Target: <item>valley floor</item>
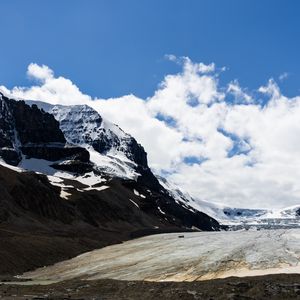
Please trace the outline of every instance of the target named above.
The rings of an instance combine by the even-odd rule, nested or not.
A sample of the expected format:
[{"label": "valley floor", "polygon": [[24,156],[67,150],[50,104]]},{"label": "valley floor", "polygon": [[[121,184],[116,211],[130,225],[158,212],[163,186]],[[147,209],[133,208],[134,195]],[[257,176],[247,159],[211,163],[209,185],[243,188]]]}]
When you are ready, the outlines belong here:
[{"label": "valley floor", "polygon": [[133,281],[137,280],[156,281],[195,281],[236,276],[256,276],[269,274],[290,273],[300,273],[300,229],[281,230],[242,231],[228,232],[204,232],[163,234],[144,237],[85,253],[72,259],[30,272],[21,277],[38,281],[55,282],[80,278],[87,280],[109,279]]},{"label": "valley floor", "polygon": [[222,299],[241,300],[246,299],[251,300],[270,299],[274,300],[293,299],[300,299],[300,229],[223,232],[210,232],[176,233],[153,235],[110,246],[82,254],[72,259],[26,273],[16,279],[8,278],[0,283],[0,299],[14,299],[18,300],[33,299],[81,299],[116,300],[129,299],[133,300],[182,299],[206,299],[217,300]]}]

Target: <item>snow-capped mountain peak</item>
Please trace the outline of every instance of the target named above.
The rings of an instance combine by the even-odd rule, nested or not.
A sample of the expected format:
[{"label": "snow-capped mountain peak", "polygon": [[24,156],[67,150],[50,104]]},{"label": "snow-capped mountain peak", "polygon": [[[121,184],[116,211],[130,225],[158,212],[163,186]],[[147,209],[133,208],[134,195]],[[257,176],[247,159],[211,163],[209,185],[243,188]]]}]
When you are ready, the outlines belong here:
[{"label": "snow-capped mountain peak", "polygon": [[130,179],[136,179],[144,169],[148,169],[147,155],[142,146],[131,136],[123,131],[119,126],[108,121],[102,118],[100,114],[92,108],[87,105],[75,105],[71,106],[57,105],[53,105],[37,101],[25,101],[30,105],[35,105],[54,116],[59,123],[62,131],[68,143],[73,145],[77,145],[86,148],[90,154],[90,159],[95,165],[100,172],[112,176]]},{"label": "snow-capped mountain peak", "polygon": [[116,125],[102,118],[99,113],[92,108],[86,105],[65,106],[57,105],[49,109],[48,112],[51,113],[60,124],[60,128],[64,133],[68,142],[74,144],[91,145],[96,150],[101,153],[107,152],[111,150],[120,151],[126,153],[128,141],[131,137],[131,136],[127,134]]}]

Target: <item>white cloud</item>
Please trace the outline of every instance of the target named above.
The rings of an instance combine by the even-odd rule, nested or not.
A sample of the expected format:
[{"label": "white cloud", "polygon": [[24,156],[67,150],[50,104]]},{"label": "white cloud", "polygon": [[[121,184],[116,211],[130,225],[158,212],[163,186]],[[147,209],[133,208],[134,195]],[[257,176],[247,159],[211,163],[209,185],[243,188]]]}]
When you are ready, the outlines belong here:
[{"label": "white cloud", "polygon": [[272,99],[276,99],[280,98],[281,94],[280,90],[277,84],[274,80],[275,79],[271,79],[267,82],[269,83],[265,86],[261,86],[258,90],[260,93],[265,94],[271,96]]},{"label": "white cloud", "polygon": [[[266,86],[262,86],[257,90],[262,94],[248,93],[235,79],[225,87],[220,87],[215,64],[194,63],[188,58],[178,58],[169,54],[168,59],[183,65],[180,73],[167,75],[152,96],[146,100],[129,95],[113,99],[94,99],[83,93],[69,79],[55,76],[53,71],[46,66],[30,65],[27,74],[38,82],[29,88],[17,87],[6,91],[17,97],[63,104],[88,104],[93,107],[105,117],[118,124],[126,131],[132,134],[145,148],[148,153],[150,165],[157,172],[169,174],[168,178],[196,197],[239,207],[283,207],[300,203],[300,184],[298,179],[300,174],[300,125],[299,121],[300,109],[300,97],[289,99],[282,94],[276,82],[271,78]],[[185,158],[199,158],[193,163],[186,163]],[[266,99],[261,106],[260,94]],[[233,95],[234,101],[227,101]]]},{"label": "white cloud", "polygon": [[63,77],[55,77],[53,71],[48,67],[44,65],[40,66],[32,62],[28,67],[27,74],[29,77],[38,80],[38,85],[35,85],[28,88],[26,87],[15,87],[9,92],[16,97],[33,100],[39,100],[48,102],[54,104],[79,104],[88,103],[92,100],[91,97],[82,93],[77,86],[72,83],[72,81]]},{"label": "white cloud", "polygon": [[187,57],[178,57],[172,54],[168,54],[164,56],[167,60],[183,65],[187,72],[200,73],[210,73],[215,71],[215,64],[213,63],[207,65],[201,62],[199,63],[194,63]]},{"label": "white cloud", "polygon": [[49,67],[45,65],[39,66],[39,65],[35,63],[31,63],[28,67],[27,74],[29,77],[44,82],[47,80],[52,79],[54,74],[53,73],[53,72]]},{"label": "white cloud", "polygon": [[172,166],[178,157],[179,149],[173,146],[180,144],[183,137],[182,133],[172,129],[163,122],[160,121],[153,117],[144,100],[142,100],[132,95],[128,95],[117,99],[97,100],[88,103],[103,116],[108,119],[118,124],[122,129],[131,134],[143,145],[148,153],[152,168],[159,172],[160,170],[172,168]]},{"label": "white cloud", "polygon": [[236,79],[228,84],[227,93],[231,94],[235,97],[235,101],[238,102],[251,103],[252,101],[252,99],[250,95],[249,95],[245,92],[243,90],[240,86],[238,81]]}]

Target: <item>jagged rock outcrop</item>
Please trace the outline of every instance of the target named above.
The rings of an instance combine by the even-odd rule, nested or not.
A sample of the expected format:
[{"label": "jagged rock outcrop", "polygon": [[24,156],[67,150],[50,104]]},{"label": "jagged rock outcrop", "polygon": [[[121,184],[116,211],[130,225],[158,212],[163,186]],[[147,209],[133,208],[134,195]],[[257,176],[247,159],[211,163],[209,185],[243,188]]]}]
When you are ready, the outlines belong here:
[{"label": "jagged rock outcrop", "polygon": [[5,162],[15,166],[19,164],[23,155],[30,158],[44,159],[50,161],[55,161],[67,159],[84,162],[85,163],[89,161],[89,152],[84,148],[76,146],[68,145],[63,133],[60,128],[57,120],[50,114],[40,109],[35,105],[29,106],[23,101],[16,101],[7,97],[0,92],[0,155]]},{"label": "jagged rock outcrop", "polygon": [[50,161],[56,161],[64,159],[77,160],[83,162],[89,162],[89,153],[84,148],[78,147],[69,147],[64,144],[55,144],[49,143],[47,144],[28,144],[19,148],[23,154],[30,158],[44,159]]},{"label": "jagged rock outcrop", "polygon": [[17,101],[3,97],[8,109],[13,117],[15,128],[17,132],[19,141],[22,145],[31,144],[39,144],[58,143],[65,144],[66,140],[63,133],[60,129],[59,124],[52,115],[41,110],[35,105],[29,106],[23,101]]},{"label": "jagged rock outcrop", "polygon": [[8,163],[13,165],[17,165],[20,161],[21,157],[20,153],[16,149],[17,139],[14,124],[14,119],[6,101],[4,100],[8,100],[4,95],[0,93],[0,156]]}]

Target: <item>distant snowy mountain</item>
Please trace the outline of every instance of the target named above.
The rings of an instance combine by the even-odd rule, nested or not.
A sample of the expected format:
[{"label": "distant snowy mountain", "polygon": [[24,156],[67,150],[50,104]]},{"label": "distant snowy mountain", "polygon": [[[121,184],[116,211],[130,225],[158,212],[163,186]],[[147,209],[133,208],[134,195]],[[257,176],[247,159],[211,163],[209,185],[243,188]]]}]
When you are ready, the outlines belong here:
[{"label": "distant snowy mountain", "polygon": [[229,226],[233,228],[240,229],[246,227],[261,227],[265,228],[286,227],[300,227],[300,205],[295,206],[282,209],[266,210],[268,209],[256,209],[236,208],[228,207],[224,205],[214,203],[192,197],[187,193],[182,192],[179,188],[164,178],[157,176],[160,183],[178,203],[182,203],[187,209],[195,209],[209,215],[215,219],[221,224]]}]

